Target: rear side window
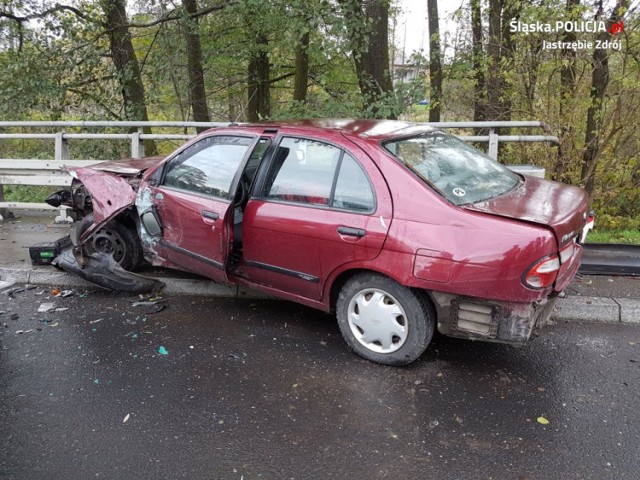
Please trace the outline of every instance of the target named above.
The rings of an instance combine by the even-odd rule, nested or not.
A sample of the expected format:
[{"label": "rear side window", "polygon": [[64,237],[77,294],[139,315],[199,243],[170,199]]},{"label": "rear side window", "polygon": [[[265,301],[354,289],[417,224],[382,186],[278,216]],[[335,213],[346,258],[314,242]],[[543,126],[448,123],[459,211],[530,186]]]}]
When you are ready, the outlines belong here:
[{"label": "rear side window", "polygon": [[252,143],[252,139],[246,137],[215,136],[205,138],[183,151],[169,163],[163,185],[199,194],[227,199],[233,179],[249,147]]},{"label": "rear side window", "polygon": [[271,199],[297,203],[332,207],[344,210],[351,210],[361,212],[369,212],[374,209],[375,201],[372,187],[363,169],[353,157],[335,146],[313,140],[294,138],[284,138],[274,153],[272,165],[267,179],[265,196]]},{"label": "rear side window", "polygon": [[332,206],[343,209],[360,211],[365,212],[372,211],[375,206],[375,202],[372,188],[365,173],[355,159],[348,154],[344,153],[337,180]]}]

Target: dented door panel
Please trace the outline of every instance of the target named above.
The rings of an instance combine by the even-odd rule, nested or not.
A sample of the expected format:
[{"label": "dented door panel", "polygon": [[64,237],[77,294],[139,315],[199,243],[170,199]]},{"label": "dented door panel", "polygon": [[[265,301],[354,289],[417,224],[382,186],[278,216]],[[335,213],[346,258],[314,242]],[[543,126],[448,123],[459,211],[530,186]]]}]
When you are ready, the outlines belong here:
[{"label": "dented door panel", "polygon": [[177,268],[193,272],[222,282],[226,281],[225,265],[228,240],[225,225],[225,217],[229,208],[229,202],[197,196],[184,192],[158,187],[151,187],[150,191],[162,225],[162,233],[160,238],[154,238],[155,251],[164,259],[164,263],[173,265]]}]

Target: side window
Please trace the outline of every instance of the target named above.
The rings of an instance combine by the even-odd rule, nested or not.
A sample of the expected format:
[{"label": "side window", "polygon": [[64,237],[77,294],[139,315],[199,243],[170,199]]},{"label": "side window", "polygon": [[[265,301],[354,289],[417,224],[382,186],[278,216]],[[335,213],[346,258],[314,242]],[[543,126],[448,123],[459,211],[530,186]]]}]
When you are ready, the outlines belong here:
[{"label": "side window", "polygon": [[355,159],[348,154],[345,153],[342,160],[335,190],[332,206],[338,208],[366,212],[372,211],[375,206],[375,200],[371,185],[365,173]]},{"label": "side window", "polygon": [[246,154],[249,147],[252,143],[252,139],[247,137],[213,136],[205,138],[182,152],[169,163],[163,184],[166,186],[204,195],[227,199],[229,195],[230,186],[239,166]]},{"label": "side window", "polygon": [[372,212],[375,207],[375,198],[372,187],[365,172],[353,157],[339,148],[320,142],[304,139],[284,138],[274,153],[274,158],[267,180],[265,189],[267,198],[306,204],[329,206],[340,209],[361,212]]},{"label": "side window", "polygon": [[249,183],[252,182],[257,172],[259,166],[271,142],[271,140],[267,138],[261,138],[258,142],[251,154],[249,159],[245,167],[244,172]]},{"label": "side window", "polygon": [[266,198],[318,205],[330,205],[331,193],[335,174],[342,152],[339,148],[320,142],[306,139],[292,138],[284,138],[274,153],[274,160],[266,184]]}]

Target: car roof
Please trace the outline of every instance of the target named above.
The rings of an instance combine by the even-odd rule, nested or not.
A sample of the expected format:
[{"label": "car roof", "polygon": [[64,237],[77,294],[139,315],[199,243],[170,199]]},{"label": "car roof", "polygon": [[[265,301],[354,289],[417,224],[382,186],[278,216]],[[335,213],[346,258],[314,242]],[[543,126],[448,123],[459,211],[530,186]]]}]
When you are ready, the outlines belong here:
[{"label": "car roof", "polygon": [[369,140],[382,141],[393,138],[409,136],[422,133],[433,132],[434,128],[426,124],[415,123],[392,120],[345,119],[344,119],[309,119],[301,120],[270,121],[237,125],[241,127],[253,130],[260,129],[264,131],[269,130],[285,131],[290,128],[300,131],[306,131],[310,134],[328,130],[335,131]]}]

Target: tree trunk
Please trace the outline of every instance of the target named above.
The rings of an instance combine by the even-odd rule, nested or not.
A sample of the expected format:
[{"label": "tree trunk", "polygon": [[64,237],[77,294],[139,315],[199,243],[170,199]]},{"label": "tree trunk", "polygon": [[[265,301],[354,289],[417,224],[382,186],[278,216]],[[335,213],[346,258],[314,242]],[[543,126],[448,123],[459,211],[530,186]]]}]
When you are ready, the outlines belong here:
[{"label": "tree trunk", "polygon": [[[130,120],[148,121],[148,115],[145,100],[145,93],[139,65],[134,50],[130,33],[127,26],[128,22],[126,14],[126,0],[101,0],[101,6],[106,18],[105,27],[110,33],[110,47],[112,60],[116,69],[118,78],[122,91],[124,105],[125,119]],[[157,155],[156,143],[151,140],[145,140],[145,155]],[[150,134],[150,129],[146,126],[143,131]]]},{"label": "tree trunk", "polygon": [[507,78],[511,76],[505,74],[514,71],[514,55],[515,47],[514,35],[509,26],[510,21],[519,19],[519,14],[521,7],[519,0],[503,0],[501,18],[501,37],[500,60],[499,64],[500,70],[500,93],[499,97],[500,107],[500,119],[507,121],[511,120],[512,104],[510,88],[510,84]]},{"label": "tree trunk", "polygon": [[430,72],[430,93],[429,116],[429,122],[439,122],[441,114],[442,94],[442,72],[440,46],[439,21],[437,0],[427,0],[428,14],[429,45],[430,53],[430,62],[429,66]]},{"label": "tree trunk", "polygon": [[508,85],[505,74],[513,66],[513,51],[514,47],[513,36],[509,28],[509,22],[518,16],[516,0],[489,0],[489,39],[487,50],[489,61],[487,80],[487,97],[486,120],[511,120],[511,101],[507,89]]},{"label": "tree trunk", "polygon": [[502,0],[489,0],[489,24],[487,52],[489,62],[487,76],[487,96],[488,100],[486,110],[486,115],[488,120],[501,120],[501,95],[502,91],[500,66],[501,50],[501,24]]},{"label": "tree trunk", "polygon": [[472,50],[474,77],[475,81],[474,110],[474,121],[482,121],[486,119],[486,105],[487,101],[486,84],[483,63],[484,54],[483,49],[481,6],[481,0],[471,0],[472,33],[473,37]]},{"label": "tree trunk", "polygon": [[[191,19],[186,19],[183,23],[187,54],[189,83],[189,99],[194,121],[203,122],[210,122],[210,117],[207,104],[201,44],[199,30],[198,18]],[[182,0],[182,4],[187,14],[193,14],[198,11],[197,0]],[[205,130],[206,126],[197,128],[198,133]]]},{"label": "tree trunk", "polygon": [[247,120],[251,122],[256,122],[267,118],[271,115],[270,106],[270,67],[268,53],[268,40],[265,34],[258,34],[256,41],[258,49],[250,59],[248,67],[248,103]]},{"label": "tree trunk", "polygon": [[[602,111],[604,96],[609,80],[609,68],[608,64],[609,50],[603,49],[595,49],[592,58],[592,82],[590,94],[590,105],[588,109],[585,136],[585,150],[583,154],[583,159],[581,175],[581,180],[590,196],[594,192],[596,170],[600,145],[599,140],[600,131],[602,124]],[[608,31],[612,24],[620,21],[624,12],[628,9],[629,0],[618,0],[606,24]],[[609,32],[600,32],[597,40],[604,41],[610,37]],[[598,18],[602,17],[602,2],[600,0]]]},{"label": "tree trunk", "polygon": [[[371,114],[375,117],[380,115],[379,102],[384,99],[385,94],[393,93],[393,85],[389,68],[390,64],[388,36],[389,4],[388,0],[339,0],[344,16],[349,18],[352,23],[348,33],[350,40],[360,89],[366,106],[370,108]],[[384,113],[387,118],[395,118],[395,113]]]},{"label": "tree trunk", "polygon": [[310,42],[310,32],[306,31],[301,38],[299,43],[296,49],[295,68],[294,95],[294,100],[300,102],[305,103],[307,98],[309,70],[309,61],[308,50]]},{"label": "tree trunk", "polygon": [[[571,119],[565,118],[567,114],[566,108],[574,97],[576,85],[576,50],[564,47],[561,53],[562,63],[560,74],[560,91],[559,110],[560,132],[560,143],[558,147],[558,156],[553,174],[553,178],[558,181],[566,181],[565,173],[570,162],[574,149],[574,131]],[[566,21],[578,20],[576,7],[580,4],[580,0],[567,0],[565,8]],[[564,30],[561,41],[570,43],[576,41],[577,37],[575,32]]]}]

